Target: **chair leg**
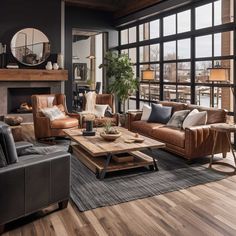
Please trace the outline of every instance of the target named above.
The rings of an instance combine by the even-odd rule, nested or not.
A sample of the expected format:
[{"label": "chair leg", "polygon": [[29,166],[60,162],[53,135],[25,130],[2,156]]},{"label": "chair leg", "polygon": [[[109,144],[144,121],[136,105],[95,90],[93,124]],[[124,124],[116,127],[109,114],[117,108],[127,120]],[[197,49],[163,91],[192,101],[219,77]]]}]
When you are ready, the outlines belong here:
[{"label": "chair leg", "polygon": [[5,225],[0,225],[0,235],[3,234],[5,227]]},{"label": "chair leg", "polygon": [[61,210],[67,208],[69,200],[65,200],[63,201],[58,203],[59,209]]},{"label": "chair leg", "polygon": [[226,153],[222,153],[222,157],[225,158],[227,157],[227,153],[225,152]]}]

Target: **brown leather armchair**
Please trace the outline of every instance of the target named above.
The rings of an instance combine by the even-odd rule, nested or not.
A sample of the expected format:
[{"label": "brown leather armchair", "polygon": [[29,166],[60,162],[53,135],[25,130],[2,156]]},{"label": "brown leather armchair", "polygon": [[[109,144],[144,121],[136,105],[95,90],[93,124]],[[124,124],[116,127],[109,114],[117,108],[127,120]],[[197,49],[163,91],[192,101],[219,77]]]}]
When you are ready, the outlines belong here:
[{"label": "brown leather armchair", "polygon": [[[33,95],[32,98],[33,117],[34,123],[34,127],[35,135],[36,139],[47,139],[52,137],[65,136],[63,129],[79,127],[79,114],[68,113],[66,105],[66,102],[65,95],[61,94],[48,94],[46,95]],[[51,122],[49,118],[45,117],[41,111],[42,108],[46,108],[50,106],[50,102],[53,105],[57,105],[60,110],[64,113],[65,113],[66,117],[61,119],[57,119],[52,121]]]},{"label": "brown leather armchair", "polygon": [[[106,122],[111,122],[112,125],[117,126],[119,125],[119,114],[117,113],[115,113],[115,102],[114,95],[112,94],[97,94],[96,99],[96,104],[100,104],[109,105],[112,110],[112,114],[110,116],[100,117],[96,117],[94,121],[94,125],[95,127],[99,127],[104,126]],[[84,96],[83,109],[84,110],[86,106],[86,100]],[[82,121],[82,127],[85,127],[85,123],[83,118]]]}]

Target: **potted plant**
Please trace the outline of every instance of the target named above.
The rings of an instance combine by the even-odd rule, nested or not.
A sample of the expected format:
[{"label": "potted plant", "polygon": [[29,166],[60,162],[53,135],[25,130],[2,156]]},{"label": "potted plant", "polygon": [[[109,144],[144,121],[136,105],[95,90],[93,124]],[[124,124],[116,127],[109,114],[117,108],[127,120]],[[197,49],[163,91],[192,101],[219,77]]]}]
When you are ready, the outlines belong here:
[{"label": "potted plant", "polygon": [[114,93],[123,106],[123,113],[125,114],[126,108],[125,110],[127,99],[128,101],[129,96],[135,92],[136,92],[138,85],[136,78],[134,78],[134,74],[131,61],[127,54],[119,54],[116,52],[109,51],[105,56],[106,64],[101,64],[98,68],[106,67],[106,74],[108,78],[108,89],[110,93]]}]

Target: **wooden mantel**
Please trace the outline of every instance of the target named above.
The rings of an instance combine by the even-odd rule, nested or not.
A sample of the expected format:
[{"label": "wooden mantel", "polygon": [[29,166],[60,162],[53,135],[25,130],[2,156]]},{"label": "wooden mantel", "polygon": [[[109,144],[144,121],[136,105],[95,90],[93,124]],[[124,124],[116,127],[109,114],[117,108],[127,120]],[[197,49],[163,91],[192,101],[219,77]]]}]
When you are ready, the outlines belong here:
[{"label": "wooden mantel", "polygon": [[0,69],[0,82],[3,81],[51,81],[64,81],[68,80],[68,71],[66,70],[56,70],[36,69]]}]

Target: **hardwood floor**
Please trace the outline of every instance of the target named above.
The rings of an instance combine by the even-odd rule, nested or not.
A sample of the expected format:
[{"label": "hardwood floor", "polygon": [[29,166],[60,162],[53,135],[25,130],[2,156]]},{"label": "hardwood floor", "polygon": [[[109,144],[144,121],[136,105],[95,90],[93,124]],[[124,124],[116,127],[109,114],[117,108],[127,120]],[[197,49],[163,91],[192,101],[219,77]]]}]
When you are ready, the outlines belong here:
[{"label": "hardwood floor", "polygon": [[129,202],[113,206],[100,208],[80,213],[72,202],[68,206],[68,208],[60,211],[54,211],[56,206],[51,207],[46,209],[32,219],[32,217],[14,225],[9,225],[6,229],[17,227],[6,232],[3,236],[8,236],[23,235],[21,236],[35,235],[39,236],[44,235],[66,235],[70,236],[75,235],[150,235],[228,235],[236,235],[236,176],[232,176],[220,181],[197,186],[182,190],[144,199]]}]

